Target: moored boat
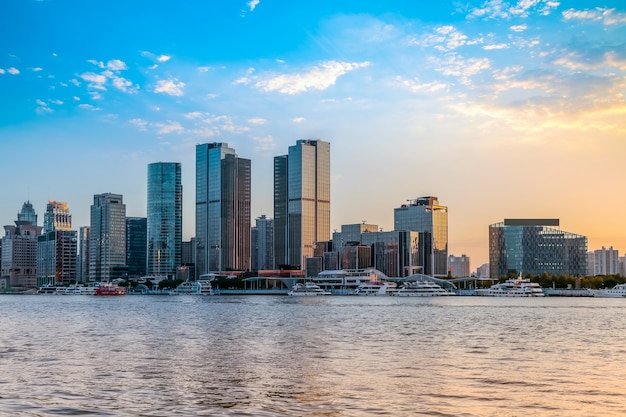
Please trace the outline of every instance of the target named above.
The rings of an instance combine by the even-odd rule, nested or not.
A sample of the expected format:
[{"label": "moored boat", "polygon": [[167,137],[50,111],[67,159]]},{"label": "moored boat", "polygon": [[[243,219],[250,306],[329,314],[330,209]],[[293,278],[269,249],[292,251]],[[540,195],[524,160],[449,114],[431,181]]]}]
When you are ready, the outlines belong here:
[{"label": "moored boat", "polygon": [[121,296],[126,295],[126,288],[119,286],[106,283],[107,284],[101,284],[96,290],[94,294],[96,296]]},{"label": "moored boat", "polygon": [[361,284],[357,288],[351,295],[366,296],[386,296],[395,295],[398,289],[396,282],[386,281],[370,281]]},{"label": "moored boat", "polygon": [[414,297],[445,296],[454,296],[458,294],[446,290],[436,283],[429,281],[415,281],[406,283],[393,294],[397,296]]},{"label": "moored boat", "polygon": [[518,278],[512,279],[508,279],[504,282],[495,284],[488,288],[476,290],[476,295],[503,297],[544,297],[545,295],[538,283],[532,282],[528,278],[524,278],[520,275]]},{"label": "moored boat", "polygon": [[609,298],[621,298],[626,297],[626,284],[618,284],[613,287],[609,289],[605,289],[589,290],[594,297]]},{"label": "moored boat", "polygon": [[294,285],[287,295],[294,296],[320,296],[331,295],[331,293],[322,289],[317,285],[311,282],[307,282],[305,283],[298,283]]}]

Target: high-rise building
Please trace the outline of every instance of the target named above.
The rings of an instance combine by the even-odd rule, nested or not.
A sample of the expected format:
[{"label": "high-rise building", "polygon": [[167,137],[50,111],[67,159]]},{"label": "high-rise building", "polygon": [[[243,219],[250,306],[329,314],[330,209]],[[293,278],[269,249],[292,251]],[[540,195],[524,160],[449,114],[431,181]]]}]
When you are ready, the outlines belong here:
[{"label": "high-rise building", "polygon": [[69,211],[68,204],[65,202],[61,202],[50,200],[47,205],[46,211],[44,214],[44,218],[43,233],[58,230],[71,230],[71,215]]},{"label": "high-rise building", "polygon": [[94,195],[94,202],[91,208],[91,220],[89,238],[89,279],[93,281],[107,281],[117,278],[117,271],[125,267],[126,257],[126,209],[122,195],[109,193]]},{"label": "high-rise building", "polygon": [[37,238],[41,233],[42,227],[37,225],[37,216],[30,202],[25,202],[21,211],[18,215],[14,225],[5,225],[5,234],[2,239],[2,257],[0,277],[6,282],[8,286],[36,288],[37,284]]},{"label": "high-rise building", "polygon": [[256,219],[256,225],[252,229],[251,239],[252,253],[252,270],[268,270],[275,269],[274,264],[274,258],[273,254],[274,246],[273,238],[274,232],[274,224],[273,219],[266,218],[266,215],[262,215]]},{"label": "high-rise building", "polygon": [[126,264],[128,268],[128,273],[129,277],[136,278],[146,276],[147,272],[147,218],[143,217],[126,217]]},{"label": "high-rise building", "polygon": [[470,261],[469,257],[464,254],[460,256],[449,255],[448,260],[448,264],[449,274],[452,278],[469,277],[470,275]]},{"label": "high-rise building", "polygon": [[234,149],[228,147],[227,143],[211,143],[196,145],[196,272],[200,275],[215,271],[238,270],[251,270],[251,160],[237,157]]},{"label": "high-rise building", "polygon": [[37,253],[37,286],[52,284],[66,284],[74,283],[78,280],[77,273],[77,259],[78,243],[77,231],[71,229],[71,216],[67,202],[48,201],[44,219],[43,235],[38,236]]},{"label": "high-rise building", "polygon": [[274,223],[275,227],[274,244],[275,263],[277,267],[281,265],[304,266],[306,258],[313,257],[315,242],[330,240],[330,143],[319,140],[298,140],[295,145],[289,147],[287,155],[274,157]]},{"label": "high-rise building", "polygon": [[539,275],[546,273],[553,275],[585,275],[587,271],[587,237],[559,230],[559,219],[504,219],[504,221],[489,226],[489,270],[491,279],[498,279],[509,274],[528,274]]},{"label": "high-rise building", "polygon": [[394,209],[394,230],[404,230],[420,232],[419,255],[419,262],[423,269],[424,274],[436,276],[447,276],[448,240],[448,208],[439,204],[437,197],[428,196],[415,199]]},{"label": "high-rise building", "polygon": [[619,250],[615,249],[611,246],[609,249],[603,247],[600,249],[588,253],[588,275],[592,276],[603,275],[613,275],[619,273]]},{"label": "high-rise building", "polygon": [[77,266],[77,279],[82,282],[90,282],[89,275],[89,226],[83,226],[79,228],[78,241]]},{"label": "high-rise building", "polygon": [[182,186],[181,163],[167,163],[159,162],[148,165],[147,226],[147,274],[151,276],[166,276],[171,279],[175,278],[177,269],[181,264],[182,238]]}]

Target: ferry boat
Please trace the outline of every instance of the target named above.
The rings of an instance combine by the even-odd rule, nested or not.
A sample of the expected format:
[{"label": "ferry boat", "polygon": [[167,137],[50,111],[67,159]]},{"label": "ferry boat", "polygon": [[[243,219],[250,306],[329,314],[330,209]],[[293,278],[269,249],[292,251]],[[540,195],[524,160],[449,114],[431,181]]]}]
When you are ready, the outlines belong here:
[{"label": "ferry boat", "polygon": [[512,279],[508,279],[501,283],[494,284],[489,288],[476,290],[477,295],[487,296],[508,297],[544,297],[545,295],[538,283],[532,282],[527,278],[523,278],[521,274],[518,278]]},{"label": "ferry boat", "polygon": [[590,291],[594,297],[611,298],[621,298],[626,297],[626,284],[618,284],[610,289],[606,289],[590,290]]},{"label": "ferry boat", "polygon": [[358,286],[356,290],[351,295],[364,296],[386,296],[395,295],[398,290],[396,282],[386,281],[369,281],[371,282],[366,282]]},{"label": "ferry boat", "polygon": [[294,296],[322,296],[331,295],[331,293],[322,289],[317,285],[311,282],[307,282],[305,283],[298,283],[294,285],[287,295]]},{"label": "ferry boat", "polygon": [[360,285],[368,282],[383,281],[390,280],[387,276],[379,270],[372,268],[366,268],[364,269],[326,270],[321,272],[315,277],[311,278],[311,281],[322,289],[336,295],[348,295],[353,294]]},{"label": "ferry boat", "polygon": [[200,280],[198,281],[185,281],[175,288],[172,292],[173,295],[213,295],[213,291],[212,286],[209,280]]},{"label": "ferry boat", "polygon": [[121,296],[126,295],[126,288],[119,286],[106,283],[107,284],[101,284],[95,291],[94,296]]},{"label": "ferry boat", "polygon": [[458,294],[446,290],[436,283],[429,281],[416,281],[406,283],[396,291],[395,296],[414,297],[445,296],[454,296]]}]

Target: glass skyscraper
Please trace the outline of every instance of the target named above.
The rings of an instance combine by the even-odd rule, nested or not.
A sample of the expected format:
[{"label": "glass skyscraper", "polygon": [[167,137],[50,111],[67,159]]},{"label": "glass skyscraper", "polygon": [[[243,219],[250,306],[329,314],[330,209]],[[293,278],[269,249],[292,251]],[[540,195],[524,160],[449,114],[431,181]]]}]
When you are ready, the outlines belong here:
[{"label": "glass skyscraper", "polygon": [[306,258],[313,257],[315,242],[330,240],[330,143],[319,140],[297,140],[296,145],[288,147],[288,155],[274,157],[274,235],[276,265],[304,266]]},{"label": "glass skyscraper", "polygon": [[181,264],[182,238],[182,190],[181,163],[157,162],[148,165],[147,190],[147,272],[148,276],[165,276],[173,280],[176,275],[176,270]]},{"label": "glass skyscraper", "polygon": [[126,258],[126,209],[122,195],[109,193],[94,195],[94,202],[91,208],[91,218],[89,238],[89,279],[93,281],[108,281],[116,277],[115,270],[125,266]]},{"label": "glass skyscraper", "polygon": [[423,268],[422,273],[429,275],[447,276],[448,242],[448,208],[439,204],[437,197],[420,197],[394,209],[394,231],[404,230],[419,232],[419,263]]},{"label": "glass skyscraper", "polygon": [[251,160],[237,157],[234,149],[230,148],[227,143],[211,143],[196,145],[196,270],[199,275],[211,272],[233,270],[251,270]]},{"label": "glass skyscraper", "polygon": [[147,217],[127,217],[126,222],[126,262],[128,269],[128,275],[131,277],[144,277],[147,273]]},{"label": "glass skyscraper", "polygon": [[510,273],[517,275],[530,273],[534,275],[540,275],[544,273],[558,275],[562,274],[575,276],[587,274],[587,237],[563,231],[557,228],[559,224],[559,219],[505,219],[504,221],[489,226],[489,258],[490,278],[497,279]]}]

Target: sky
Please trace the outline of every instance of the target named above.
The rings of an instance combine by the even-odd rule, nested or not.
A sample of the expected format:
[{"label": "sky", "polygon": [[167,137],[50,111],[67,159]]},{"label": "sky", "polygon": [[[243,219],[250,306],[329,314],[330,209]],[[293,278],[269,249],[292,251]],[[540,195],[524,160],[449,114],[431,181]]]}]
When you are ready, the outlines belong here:
[{"label": "sky", "polygon": [[68,201],[75,229],[88,224],[93,195],[108,192],[123,194],[128,216],[146,216],[146,165],[157,161],[182,163],[184,203],[184,240],[194,236],[195,144],[226,141],[240,157],[252,160],[252,217],[273,216],[273,156],[283,155],[299,139],[321,139],[331,143],[331,227],[364,222],[393,231],[393,209],[420,196],[436,196],[449,210],[449,254],[470,256],[472,271],[488,260],[488,226],[508,218],[559,218],[562,230],[587,236],[590,250],[612,246],[626,253],[626,9],[622,1],[500,0],[449,2],[319,0],[315,2],[261,0],[241,1],[3,0],[0,5],[0,222],[12,225],[24,201],[32,201],[42,223],[47,200]]}]

